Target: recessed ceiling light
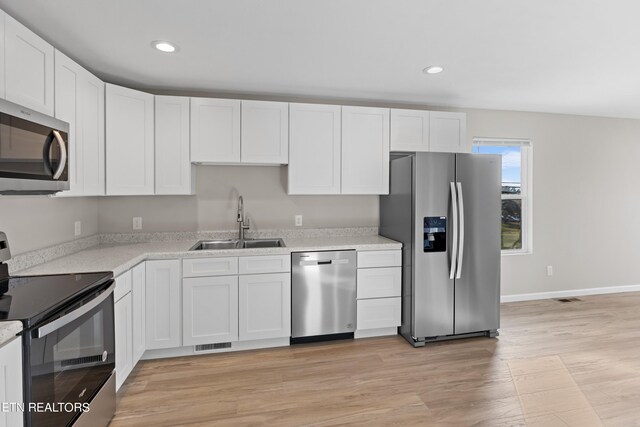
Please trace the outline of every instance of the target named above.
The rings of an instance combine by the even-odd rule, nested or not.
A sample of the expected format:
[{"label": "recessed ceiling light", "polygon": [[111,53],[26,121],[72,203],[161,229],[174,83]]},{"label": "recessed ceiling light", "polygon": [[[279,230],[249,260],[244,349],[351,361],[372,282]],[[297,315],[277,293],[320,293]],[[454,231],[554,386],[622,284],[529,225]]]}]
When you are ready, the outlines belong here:
[{"label": "recessed ceiling light", "polygon": [[430,66],[423,69],[423,73],[428,74],[436,74],[440,73],[445,69],[441,66],[435,65],[431,66]]},{"label": "recessed ceiling light", "polygon": [[153,41],[151,44],[154,48],[160,51],[167,53],[172,53],[176,51],[177,47],[171,43],[166,41]]}]

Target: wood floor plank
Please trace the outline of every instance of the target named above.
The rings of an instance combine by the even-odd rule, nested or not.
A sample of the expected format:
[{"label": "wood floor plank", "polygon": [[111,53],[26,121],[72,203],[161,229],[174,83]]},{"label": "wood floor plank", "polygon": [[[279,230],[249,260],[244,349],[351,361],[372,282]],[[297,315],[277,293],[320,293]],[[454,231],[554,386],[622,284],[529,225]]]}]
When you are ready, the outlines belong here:
[{"label": "wood floor plank", "polygon": [[498,339],[478,338],[429,344],[423,348],[413,348],[399,336],[301,345],[281,348],[146,361],[140,362],[119,393],[117,410],[111,427],[140,426],[359,426],[528,426],[545,427],[575,425],[640,426],[640,292],[583,297],[578,301],[566,304],[551,300],[502,304],[502,325]]}]

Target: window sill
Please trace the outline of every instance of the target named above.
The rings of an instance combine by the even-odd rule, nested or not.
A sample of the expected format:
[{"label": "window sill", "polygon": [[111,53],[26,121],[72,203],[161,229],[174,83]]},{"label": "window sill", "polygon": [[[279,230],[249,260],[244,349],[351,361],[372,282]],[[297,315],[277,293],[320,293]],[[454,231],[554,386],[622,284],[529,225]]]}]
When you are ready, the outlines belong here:
[{"label": "window sill", "polygon": [[501,250],[501,256],[517,256],[528,255],[532,255],[533,252],[530,250],[522,250],[514,251],[516,250],[511,251],[505,250]]}]

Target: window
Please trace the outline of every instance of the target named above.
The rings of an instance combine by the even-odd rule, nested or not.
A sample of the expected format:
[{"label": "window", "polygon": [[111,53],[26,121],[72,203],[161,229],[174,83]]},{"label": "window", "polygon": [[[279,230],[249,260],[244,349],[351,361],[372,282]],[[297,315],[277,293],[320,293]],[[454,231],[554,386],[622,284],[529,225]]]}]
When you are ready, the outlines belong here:
[{"label": "window", "polygon": [[502,156],[502,212],[501,245],[503,253],[531,253],[532,215],[531,184],[531,165],[532,157],[530,140],[486,138],[473,138],[473,153],[490,154],[497,154]]}]

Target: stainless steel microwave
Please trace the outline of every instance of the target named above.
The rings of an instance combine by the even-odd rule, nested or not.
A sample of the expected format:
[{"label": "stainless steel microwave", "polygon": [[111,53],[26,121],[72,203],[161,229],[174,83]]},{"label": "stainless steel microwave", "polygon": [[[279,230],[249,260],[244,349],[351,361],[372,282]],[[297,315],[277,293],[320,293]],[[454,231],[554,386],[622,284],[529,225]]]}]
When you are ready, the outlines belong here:
[{"label": "stainless steel microwave", "polygon": [[0,194],[49,194],[69,189],[68,135],[69,127],[67,123],[2,99],[0,99]]}]

